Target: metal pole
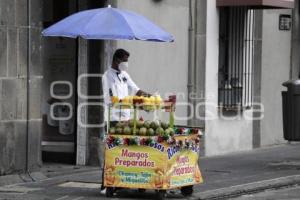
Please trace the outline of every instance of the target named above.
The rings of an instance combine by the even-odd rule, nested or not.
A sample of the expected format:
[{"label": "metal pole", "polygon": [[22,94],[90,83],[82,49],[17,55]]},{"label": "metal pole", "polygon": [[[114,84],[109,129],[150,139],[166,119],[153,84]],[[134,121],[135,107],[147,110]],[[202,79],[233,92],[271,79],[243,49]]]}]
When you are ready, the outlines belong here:
[{"label": "metal pole", "polygon": [[[191,94],[194,90],[194,68],[195,62],[194,64],[195,55],[194,57],[195,43],[194,36],[195,34],[193,18],[193,6],[192,6],[194,1],[193,0],[189,0],[189,19],[188,38],[188,82],[187,86],[188,92],[188,102],[194,104],[192,99],[190,98]],[[188,108],[188,116],[190,116],[194,111],[189,107]],[[190,124],[191,126],[191,122],[187,122]],[[194,120],[194,115],[193,118]]]}]

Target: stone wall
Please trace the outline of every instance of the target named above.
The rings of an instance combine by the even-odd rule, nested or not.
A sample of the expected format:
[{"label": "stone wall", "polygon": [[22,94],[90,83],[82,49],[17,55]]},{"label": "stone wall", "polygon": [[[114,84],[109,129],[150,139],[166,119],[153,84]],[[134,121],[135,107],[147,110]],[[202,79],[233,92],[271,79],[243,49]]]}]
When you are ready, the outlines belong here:
[{"label": "stone wall", "polygon": [[[41,62],[42,55],[40,30],[42,26],[41,21],[41,1],[37,0],[21,0],[17,1],[4,0],[0,2],[0,103],[0,175],[29,170],[29,171],[37,169],[41,165],[40,152],[41,120],[40,110],[41,96],[41,84],[43,80]],[[29,71],[29,81],[27,75]],[[29,8],[28,1],[31,3]]]}]

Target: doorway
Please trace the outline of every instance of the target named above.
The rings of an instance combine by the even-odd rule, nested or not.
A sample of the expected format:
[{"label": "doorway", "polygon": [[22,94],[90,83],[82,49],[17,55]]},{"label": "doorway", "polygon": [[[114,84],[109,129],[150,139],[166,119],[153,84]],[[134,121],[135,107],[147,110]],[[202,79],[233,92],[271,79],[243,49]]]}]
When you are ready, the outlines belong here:
[{"label": "doorway", "polygon": [[[42,162],[58,162],[74,164],[76,156],[75,152],[76,146],[76,113],[74,108],[76,108],[76,100],[77,96],[74,90],[76,85],[77,73],[77,41],[73,39],[58,37],[43,37],[44,56],[43,62],[44,70],[44,76],[42,108]],[[68,0],[43,0],[43,22],[44,28],[48,27],[71,14],[77,12],[77,5],[76,1]]]},{"label": "doorway", "polygon": [[[87,51],[82,53],[86,55],[79,55],[79,43],[78,39],[72,39],[60,37],[43,37],[43,62],[44,74],[42,108],[43,115],[42,138],[42,161],[45,162],[76,164],[77,140],[77,113],[78,99],[77,90],[78,68],[78,56],[83,56],[87,58],[87,72],[93,74],[98,74],[104,69],[100,67],[104,49],[104,41],[94,40],[87,41]],[[43,0],[43,21],[44,29],[64,18],[83,9],[82,6],[82,1],[76,0]],[[97,163],[97,144],[93,145],[90,141],[92,137],[97,137],[99,130],[93,129],[86,132],[88,144],[87,153],[90,157],[88,163]],[[100,91],[101,85],[101,80],[95,80],[91,77],[88,81],[88,95],[97,95]],[[99,107],[89,107],[88,121],[94,121],[99,122],[101,113],[99,111]],[[104,7],[107,1],[91,0],[87,0],[84,9],[88,9]]]}]

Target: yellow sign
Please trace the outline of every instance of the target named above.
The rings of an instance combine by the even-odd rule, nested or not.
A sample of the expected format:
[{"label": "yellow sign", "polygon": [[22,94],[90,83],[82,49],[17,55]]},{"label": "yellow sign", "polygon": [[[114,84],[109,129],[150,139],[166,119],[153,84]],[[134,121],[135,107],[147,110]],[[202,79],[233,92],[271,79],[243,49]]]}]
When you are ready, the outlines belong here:
[{"label": "yellow sign", "polygon": [[[163,144],[159,143],[154,143],[150,146],[124,145],[115,146],[111,144],[106,146],[105,157],[105,164],[104,185],[108,187],[138,188],[151,189],[168,189],[197,184],[202,182],[202,177],[198,165],[198,161],[199,147],[195,147],[190,149],[181,149],[177,147],[170,146],[166,143]],[[179,136],[189,139],[194,136]],[[117,136],[121,138],[124,137],[128,138],[129,136]]]}]

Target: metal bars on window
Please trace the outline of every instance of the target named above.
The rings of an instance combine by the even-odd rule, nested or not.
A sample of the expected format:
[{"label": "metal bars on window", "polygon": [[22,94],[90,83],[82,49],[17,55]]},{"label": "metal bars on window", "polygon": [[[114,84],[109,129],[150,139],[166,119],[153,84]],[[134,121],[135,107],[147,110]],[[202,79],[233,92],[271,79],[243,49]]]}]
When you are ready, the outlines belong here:
[{"label": "metal bars on window", "polygon": [[246,7],[229,7],[220,9],[220,25],[219,54],[219,90],[218,94],[219,100],[219,106],[226,109],[249,108],[252,106],[253,98],[253,86],[254,42],[254,33],[255,11]]}]

